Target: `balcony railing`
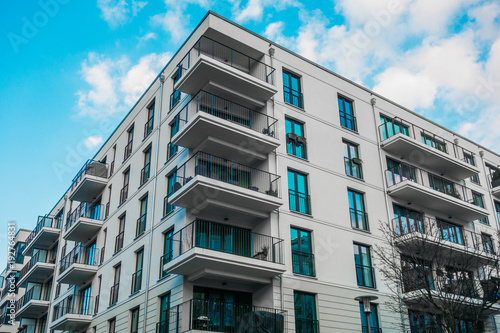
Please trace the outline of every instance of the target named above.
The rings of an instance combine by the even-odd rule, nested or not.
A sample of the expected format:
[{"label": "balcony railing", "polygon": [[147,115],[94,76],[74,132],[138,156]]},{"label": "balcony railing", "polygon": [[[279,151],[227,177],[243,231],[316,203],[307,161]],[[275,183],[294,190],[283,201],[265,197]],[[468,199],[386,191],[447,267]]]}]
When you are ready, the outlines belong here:
[{"label": "balcony railing", "polygon": [[147,213],[143,213],[137,220],[136,229],[136,237],[137,237],[144,233],[144,232],[146,228],[146,223]]},{"label": "balcony railing", "polygon": [[172,94],[170,96],[170,101],[169,110],[172,110],[178,103],[181,99],[181,92],[176,90],[174,90]]},{"label": "balcony railing", "polygon": [[67,220],[65,226],[65,231],[69,230],[80,218],[86,218],[96,220],[103,220],[103,211],[104,205],[93,205],[86,202],[81,202],[72,212],[68,213]]},{"label": "balcony railing", "polygon": [[350,216],[351,224],[353,228],[365,230],[369,231],[368,215],[365,211],[357,210],[353,208],[350,208]]},{"label": "balcony railing", "polygon": [[150,175],[150,163],[148,162],[141,170],[141,175],[140,182],[141,186],[143,184],[149,179]]},{"label": "balcony railing", "polygon": [[274,68],[260,61],[246,55],[216,41],[204,36],[202,36],[188,52],[178,65],[179,69],[179,79],[185,74],[201,55],[203,55],[218,61],[263,81],[270,83],[272,74],[275,70]]},{"label": "balcony railing", "polygon": [[144,127],[144,138],[146,138],[152,131],[153,130],[154,118],[152,115],[145,124]]},{"label": "balcony railing", "polygon": [[177,190],[188,183],[192,178],[199,175],[247,189],[277,197],[280,197],[279,182],[280,176],[261,170],[250,167],[222,158],[202,152],[197,152],[186,162],[177,169],[176,177],[177,177]]},{"label": "balcony railing", "polygon": [[[270,262],[283,264],[282,251],[283,240],[278,238],[251,232],[250,230],[234,227],[227,225],[201,220],[196,220],[191,223],[171,236],[169,240],[172,245],[172,252],[164,256],[166,263],[175,259],[195,247],[209,249],[215,251],[227,253]],[[220,242],[214,242],[213,239],[220,239]]]},{"label": "balcony railing", "polygon": [[108,168],[107,164],[97,161],[92,160],[88,160],[73,179],[72,182],[71,191],[75,190],[80,183],[86,175],[98,177],[103,178],[108,178]]},{"label": "balcony railing", "polygon": [[356,264],[356,268],[357,282],[358,286],[362,286],[371,288],[375,288],[375,275],[374,268],[371,266]]},{"label": "balcony railing", "polygon": [[81,244],[75,246],[71,251],[60,260],[59,273],[60,275],[73,264],[81,264],[91,266],[99,266],[99,249],[93,248],[94,247],[86,248]]},{"label": "balcony railing", "polygon": [[122,231],[116,236],[115,241],[115,253],[119,251],[123,248],[124,235],[124,231]]},{"label": "balcony railing", "polygon": [[172,260],[173,251],[169,251],[161,256],[160,259],[160,270],[159,279],[161,279],[169,275],[165,269],[164,268],[165,265]]},{"label": "balcony railing", "polygon": [[47,299],[42,299],[42,286],[40,285],[35,285],[30,289],[17,301],[16,302],[16,311],[17,311],[33,300],[49,300]]},{"label": "balcony railing", "polygon": [[25,243],[27,247],[30,243],[38,234],[44,227],[53,228],[55,227],[53,222],[53,218],[46,216],[39,216],[38,219],[37,225],[27,238],[25,242]]},{"label": "balcony railing", "polygon": [[119,283],[117,283],[111,287],[110,292],[110,297],[109,306],[112,306],[118,302],[119,288]]},{"label": "balcony railing", "polygon": [[257,132],[265,134],[276,138],[276,134],[277,119],[260,112],[251,109],[202,90],[201,90],[181,109],[177,115],[179,122],[179,132],[185,126],[187,122],[195,116],[199,112],[204,112],[237,125],[245,127]]},{"label": "balcony railing", "polygon": [[355,116],[351,114],[346,113],[342,111],[339,111],[340,113],[341,126],[345,128],[349,129],[356,132],[358,131],[357,126],[357,120]]},{"label": "balcony railing", "polygon": [[306,193],[297,192],[297,191],[289,189],[289,196],[290,210],[298,212],[305,214],[311,215],[311,204],[310,195]]},{"label": "balcony railing", "polygon": [[119,203],[120,205],[126,201],[128,197],[128,189],[129,185],[127,183],[120,191],[120,201]]},{"label": "balcony railing", "polygon": [[131,155],[133,146],[133,140],[130,140],[125,147],[124,152],[124,161]]},{"label": "balcony railing", "polygon": [[137,293],[136,292],[140,291],[142,283],[142,268],[138,270],[132,275],[131,294]]},{"label": "balcony railing", "polygon": [[484,208],[484,201],[483,194],[474,191],[467,187],[444,178],[407,164],[401,164],[400,166],[385,170],[387,186],[389,188],[405,181],[409,181],[414,182],[423,186],[445,194],[455,198],[469,203],[479,207]]},{"label": "balcony railing", "polygon": [[55,257],[55,253],[47,251],[48,250],[39,250],[34,254],[33,254],[29,262],[25,264],[25,265],[20,272],[19,279],[20,280],[38,263],[55,263],[56,258]]},{"label": "balcony railing", "polygon": [[400,133],[409,137],[412,139],[425,144],[439,151],[447,154],[460,160],[465,161],[466,155],[470,156],[474,156],[474,153],[460,146],[454,142],[447,140],[442,137],[420,127],[404,120],[398,117],[395,117],[390,121],[380,125],[379,128],[379,135],[382,142],[393,136]]},{"label": "balcony railing", "polygon": [[295,321],[295,329],[296,333],[319,333],[319,322],[320,321],[311,319],[303,318],[297,318],[296,316]]},{"label": "balcony railing", "polygon": [[84,296],[79,294],[77,295],[73,295],[66,298],[60,302],[53,306],[53,322],[67,315],[73,315],[92,316],[94,313],[94,297],[90,296]]},{"label": "balcony railing", "polygon": [[315,277],[315,265],[314,254],[297,251],[292,251],[293,272],[298,274]]},{"label": "balcony railing", "polygon": [[178,146],[174,144],[171,142],[170,141],[167,145],[167,161],[168,161],[176,154],[178,150]]},{"label": "balcony railing", "polygon": [[284,94],[284,101],[287,103],[297,107],[303,109],[303,93],[300,91],[291,88],[286,86],[283,86]]},{"label": "balcony railing", "polygon": [[163,212],[163,216],[165,216],[167,215],[174,210],[175,207],[169,204],[169,203],[168,199],[169,195],[167,195],[164,197]]}]

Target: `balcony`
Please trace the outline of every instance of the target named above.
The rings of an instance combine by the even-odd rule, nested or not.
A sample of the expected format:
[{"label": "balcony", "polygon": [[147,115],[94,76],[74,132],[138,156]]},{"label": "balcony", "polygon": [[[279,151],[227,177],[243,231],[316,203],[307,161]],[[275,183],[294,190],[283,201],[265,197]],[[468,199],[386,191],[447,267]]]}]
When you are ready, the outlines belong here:
[{"label": "balcony", "polygon": [[82,244],[76,246],[65,256],[60,260],[59,269],[59,274],[56,282],[77,285],[84,283],[95,275],[97,271],[99,263],[99,250],[94,247],[85,248]]},{"label": "balcony", "polygon": [[226,90],[257,105],[262,105],[278,91],[276,87],[271,84],[271,78],[275,69],[258,60],[211,39],[203,36],[195,44],[181,61],[178,65],[179,70],[178,72],[179,78],[174,87],[175,89],[193,96],[201,89],[207,86]]},{"label": "balcony", "polygon": [[387,122],[379,126],[379,134],[381,142],[381,146],[384,150],[393,154],[413,164],[417,164],[435,172],[458,180],[462,180],[472,176],[480,172],[477,167],[466,162],[466,156],[473,158],[474,154],[459,146],[457,143],[449,141],[404,120],[396,117],[391,122]]},{"label": "balcony", "polygon": [[192,299],[181,304],[171,307],[169,312],[165,321],[157,322],[156,327],[156,333],[185,332],[197,332],[201,331],[222,332],[256,332],[257,326],[263,332],[283,333],[287,331],[287,311],[283,310],[250,305],[227,302],[222,302],[207,300]]},{"label": "balcony", "polygon": [[16,318],[37,318],[49,311],[50,302],[46,299],[42,299],[42,289],[41,285],[34,285],[31,289],[26,292],[16,303]]},{"label": "balcony", "polygon": [[500,199],[500,171],[496,171],[492,174],[488,176],[489,183],[491,190],[492,195],[496,197],[498,199]]},{"label": "balcony", "polygon": [[53,309],[53,317],[50,326],[50,330],[67,331],[79,331],[84,330],[91,324],[93,312],[94,306],[93,308],[94,297],[79,295],[72,295],[55,305]]},{"label": "balcony", "polygon": [[38,250],[31,258],[29,262],[24,266],[20,272],[18,283],[18,287],[24,287],[29,282],[37,283],[41,283],[45,281],[54,274],[55,268],[55,262],[56,260],[55,253],[49,252],[45,250]]},{"label": "balcony", "polygon": [[406,164],[402,164],[398,167],[394,168],[385,171],[386,179],[388,188],[387,193],[391,196],[409,203],[413,203],[422,207],[434,210],[448,217],[451,217],[463,221],[473,221],[489,215],[488,211],[484,208],[484,199],[482,194],[474,191],[464,186]]},{"label": "balcony", "polygon": [[69,214],[68,212],[67,220],[63,237],[67,240],[78,242],[86,242],[93,238],[93,236],[97,234],[101,228],[103,221],[105,211],[103,205],[92,205],[86,202],[83,202]]},{"label": "balcony", "polygon": [[224,158],[230,158],[247,162],[252,161],[262,161],[267,159],[269,154],[279,146],[279,141],[276,137],[277,121],[276,119],[233,102],[204,91],[199,91],[179,112],[175,118],[179,125],[179,130],[172,138],[172,144],[190,149],[202,150],[208,153],[214,153]]},{"label": "balcony", "polygon": [[108,174],[108,168],[107,164],[92,160],[88,160],[78,173],[74,178],[69,193],[69,199],[82,202],[90,202],[96,199],[106,186]]},{"label": "balcony", "polygon": [[33,248],[42,249],[49,249],[59,239],[60,231],[59,226],[56,225],[56,221],[53,220],[53,218],[46,216],[39,216],[37,224],[34,230],[30,234],[27,238],[25,242],[25,247],[23,251],[23,255],[27,255],[30,254]]},{"label": "balcony", "polygon": [[282,273],[286,270],[283,264],[282,251],[283,240],[265,235],[254,233],[248,230],[208,221],[196,220],[172,235],[169,241],[172,246],[171,253],[161,258],[161,262],[164,263],[163,271],[168,274],[176,274],[185,275],[189,281],[195,281],[202,278],[221,278],[243,282],[262,284],[269,284],[272,278]]},{"label": "balcony", "polygon": [[280,196],[280,176],[201,152],[198,152],[177,169],[174,191],[169,197],[170,205],[190,208],[192,213],[199,216],[205,215],[209,217],[247,222],[252,222],[256,219],[268,218],[268,214],[282,205],[282,200]]},{"label": "balcony", "polygon": [[445,221],[436,220],[431,218],[418,215],[404,216],[394,219],[393,222],[396,233],[395,245],[401,249],[406,253],[420,253],[423,259],[431,259],[436,257],[440,253],[456,262],[477,262],[478,265],[488,262],[495,262],[499,253],[496,242],[492,238],[488,239],[483,235],[469,230],[465,230],[459,226],[450,224]]}]

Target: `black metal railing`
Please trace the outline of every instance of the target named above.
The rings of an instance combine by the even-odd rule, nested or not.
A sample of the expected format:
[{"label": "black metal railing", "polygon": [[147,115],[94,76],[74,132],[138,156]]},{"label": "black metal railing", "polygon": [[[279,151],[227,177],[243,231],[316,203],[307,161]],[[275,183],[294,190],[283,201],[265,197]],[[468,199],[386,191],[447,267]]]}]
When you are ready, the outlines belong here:
[{"label": "black metal railing", "polygon": [[114,160],[110,163],[110,167],[109,176],[111,177],[114,172],[114,168],[115,162]]},{"label": "black metal railing", "polygon": [[143,213],[137,220],[136,229],[136,237],[137,237],[144,233],[146,227],[146,223],[147,213]]},{"label": "black metal railing", "polygon": [[103,246],[100,251],[100,260],[99,265],[103,265],[102,264],[104,261],[105,250],[105,246]]},{"label": "black metal railing", "polygon": [[144,127],[144,138],[145,138],[152,132],[154,123],[154,116],[151,116],[145,124]]},{"label": "black metal railing", "polygon": [[368,215],[365,211],[357,210],[353,208],[350,208],[350,215],[351,225],[353,228],[365,230],[369,230]]},{"label": "black metal railing", "polygon": [[55,254],[54,252],[50,252],[46,250],[36,250],[38,251],[34,254],[32,256],[28,263],[26,263],[20,272],[19,276],[19,280],[20,280],[38,263],[55,263]]},{"label": "black metal railing", "polygon": [[123,248],[124,236],[124,231],[122,231],[116,236],[115,241],[115,247],[114,251],[115,253],[119,251]]},{"label": "black metal railing", "polygon": [[42,297],[42,286],[40,285],[35,285],[27,291],[25,293],[20,299],[16,301],[15,307],[17,311],[29,303],[30,301],[35,300],[43,300]]},{"label": "black metal railing", "polygon": [[363,179],[362,165],[359,159],[360,158],[352,158],[344,157],[345,171],[347,175],[360,179]]},{"label": "black metal railing", "polygon": [[297,191],[289,189],[289,200],[290,210],[298,212],[305,214],[311,215],[311,202],[310,195],[306,193],[297,192]]},{"label": "black metal railing", "polygon": [[407,136],[414,140],[425,144],[439,151],[452,156],[460,160],[465,161],[467,156],[474,156],[473,152],[466,149],[453,142],[409,122],[398,117],[396,117],[380,125],[379,126],[379,135],[382,142],[393,136],[400,133],[403,135]]},{"label": "black metal railing", "polygon": [[165,265],[171,261],[172,259],[173,251],[169,251],[161,256],[160,259],[160,270],[159,279],[161,279],[169,275],[165,269]]},{"label": "black metal railing", "polygon": [[163,216],[165,216],[167,215],[175,209],[175,206],[171,205],[168,200],[169,195],[167,195],[164,197],[163,212]]},{"label": "black metal railing", "polygon": [[283,86],[284,94],[284,101],[289,104],[290,104],[299,108],[303,108],[303,93],[300,91],[291,88],[286,86]]},{"label": "black metal railing", "polygon": [[108,178],[108,165],[104,163],[97,161],[92,160],[88,160],[73,179],[70,192],[74,191],[86,175],[98,177],[103,178]]},{"label": "black metal railing", "polygon": [[265,82],[271,83],[271,76],[275,70],[274,68],[264,63],[207,37],[202,36],[188,52],[178,65],[179,69],[179,80],[187,72],[201,55],[211,58],[254,77]]},{"label": "black metal railing", "polygon": [[140,291],[142,283],[142,268],[138,270],[132,275],[131,294],[138,292],[139,291]]},{"label": "black metal railing", "polygon": [[389,188],[403,182],[408,181],[414,182],[423,186],[448,195],[460,200],[474,205],[480,207],[484,207],[484,197],[481,193],[474,191],[467,187],[449,180],[437,175],[428,172],[408,164],[401,163],[399,166],[388,169],[385,171],[387,186]]},{"label": "black metal railing", "polygon": [[150,175],[150,162],[148,162],[141,170],[140,184],[142,185],[143,184],[149,179]]},{"label": "black metal railing", "polygon": [[201,90],[177,113],[179,124],[179,131],[199,112],[203,112],[224,120],[250,129],[254,131],[268,135],[272,137],[276,137],[277,119],[260,112],[253,110],[241,105],[205,91]]},{"label": "black metal railing", "polygon": [[356,268],[357,282],[358,286],[362,286],[371,288],[375,288],[376,287],[375,282],[375,272],[373,267],[368,265],[356,264]]},{"label": "black metal railing", "polygon": [[170,101],[169,110],[171,110],[178,104],[181,99],[181,92],[177,90],[174,89],[174,90],[170,96]]},{"label": "black metal railing", "polygon": [[120,205],[126,201],[128,197],[128,190],[129,184],[126,184],[120,191],[120,201],[119,203]]},{"label": "black metal railing", "polygon": [[65,226],[65,231],[67,231],[81,218],[86,218],[96,220],[103,220],[104,210],[103,212],[104,205],[93,205],[87,202],[81,202],[73,211],[68,213],[67,220]]},{"label": "black metal railing", "polygon": [[125,147],[124,152],[124,161],[131,155],[133,147],[133,140],[130,140]]},{"label": "black metal railing", "polygon": [[30,234],[26,239],[25,243],[25,247],[29,247],[28,246],[44,227],[53,228],[54,228],[53,218],[46,216],[40,216],[39,215],[37,224],[33,231]]},{"label": "black metal railing", "polygon": [[314,254],[310,253],[303,252],[297,251],[292,251],[292,255],[293,271],[294,273],[314,277],[315,275],[315,265]]},{"label": "black metal railing", "polygon": [[280,197],[280,191],[279,186],[280,176],[258,169],[244,165],[222,158],[202,152],[197,152],[186,162],[177,169],[176,176],[176,183],[173,190],[177,190],[188,183],[192,178],[199,175],[258,192],[263,193],[277,197]]},{"label": "black metal railing", "polygon": [[111,306],[117,303],[118,302],[119,288],[119,283],[117,283],[111,287],[110,292],[110,297],[109,306]]},{"label": "black metal railing", "polygon": [[167,145],[167,161],[169,161],[178,151],[178,146],[174,144],[171,142],[170,141]]},{"label": "black metal railing", "polygon": [[86,248],[83,244],[80,244],[75,246],[72,250],[61,259],[60,260],[59,270],[59,274],[61,274],[73,264],[81,264],[91,266],[99,266],[99,250],[94,247],[90,247]]},{"label": "black metal railing", "polygon": [[95,299],[94,314],[94,315],[98,313],[99,309],[99,307],[100,295],[96,295]]},{"label": "black metal railing", "polygon": [[351,114],[343,112],[344,111],[339,111],[340,113],[341,126],[345,128],[349,129],[356,132],[358,131],[357,126],[357,120],[355,116]]},{"label": "black metal railing", "polygon": [[[252,232],[249,230],[203,220],[196,220],[191,223],[171,236],[168,240],[172,246],[172,252],[165,255],[163,260],[173,260],[195,247],[208,249],[212,250],[260,260],[282,264],[283,263],[282,252],[283,240],[278,238]],[[221,240],[218,242],[212,241],[217,238]]]},{"label": "black metal railing", "polygon": [[53,322],[69,314],[72,314],[91,317],[94,313],[94,297],[90,296],[85,296],[77,294],[66,297],[64,300],[63,300],[56,304],[53,308]]},{"label": "black metal railing", "polygon": [[295,317],[295,329],[296,333],[319,333],[319,321],[317,320],[312,319]]}]

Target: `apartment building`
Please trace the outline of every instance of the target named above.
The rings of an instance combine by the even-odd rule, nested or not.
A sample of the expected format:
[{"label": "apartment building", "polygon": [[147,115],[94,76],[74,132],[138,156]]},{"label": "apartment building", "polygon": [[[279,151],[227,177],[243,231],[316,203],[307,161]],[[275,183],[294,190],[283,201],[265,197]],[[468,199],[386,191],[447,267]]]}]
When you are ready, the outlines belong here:
[{"label": "apartment building", "polygon": [[[492,251],[477,252],[478,259],[495,253],[500,210],[499,155],[428,120],[210,11],[95,155],[78,172],[68,190],[49,212],[40,217],[36,228],[26,240],[23,254],[32,257],[20,271],[19,282],[31,296],[18,301],[16,317],[28,332],[68,331],[83,332],[368,332],[368,322],[371,332],[401,332],[403,322],[408,332],[420,332],[415,323],[426,315],[416,311],[398,315],[387,304],[394,295],[375,266],[374,247],[385,241],[379,225],[389,223],[402,235],[420,233],[415,223],[438,225],[443,235],[459,235],[444,239],[460,252],[470,244],[462,239],[481,235]],[[363,305],[355,298],[365,295],[375,296],[366,319]],[[495,325],[494,311],[484,320]]]}]

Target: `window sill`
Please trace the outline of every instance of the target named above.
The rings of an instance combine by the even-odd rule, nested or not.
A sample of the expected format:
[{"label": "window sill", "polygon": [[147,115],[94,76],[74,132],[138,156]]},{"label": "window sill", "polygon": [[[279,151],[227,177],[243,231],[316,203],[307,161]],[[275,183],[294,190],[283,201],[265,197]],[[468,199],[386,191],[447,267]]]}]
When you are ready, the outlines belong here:
[{"label": "window sill", "polygon": [[346,174],[346,176],[355,180],[362,181],[360,182],[364,182],[366,181],[362,178],[360,178]]},{"label": "window sill", "polygon": [[129,295],[129,298],[134,296],[140,292],[142,290],[140,289],[136,291]]},{"label": "window sill", "polygon": [[358,285],[358,289],[359,288],[367,290],[376,291],[380,291],[375,287],[362,286]]},{"label": "window sill", "polygon": [[289,210],[290,212],[303,216],[311,218],[312,218],[314,217],[310,214],[299,212],[300,211]]},{"label": "window sill", "polygon": [[138,188],[139,189],[140,189],[147,183],[150,178],[148,177],[147,179],[142,182]]},{"label": "window sill", "polygon": [[287,152],[287,155],[294,158],[299,159],[301,161],[309,162],[310,161],[306,158],[303,158],[296,155],[291,154]]},{"label": "window sill", "polygon": [[114,256],[119,253],[120,253],[123,248],[124,247],[121,248],[114,253],[113,252],[113,256]]},{"label": "window sill", "polygon": [[311,276],[298,273],[293,272],[293,275],[297,277],[300,277],[309,279],[313,280],[317,280],[319,279],[315,276]]},{"label": "window sill", "polygon": [[284,104],[288,106],[290,106],[295,109],[299,110],[303,112],[305,112],[305,111],[304,107],[299,107],[285,101],[283,101]]},{"label": "window sill", "polygon": [[157,283],[167,279],[167,278],[171,276],[171,274],[169,274],[165,275],[165,276],[160,278],[160,279],[157,280]]},{"label": "window sill", "polygon": [[143,231],[137,235],[133,240],[134,242],[138,239],[145,234],[145,231]]},{"label": "window sill", "polygon": [[150,130],[152,131],[145,135],[144,138],[143,137],[142,142],[146,141],[151,134],[152,134],[153,130]]},{"label": "window sill", "polygon": [[122,163],[122,164],[126,162],[132,154],[130,154],[126,157],[125,157]]},{"label": "window sill", "polygon": [[352,231],[353,230],[361,232],[368,234],[372,234],[373,233],[369,230],[362,229],[360,228],[352,227]]},{"label": "window sill", "polygon": [[340,125],[342,129],[348,130],[348,131],[353,133],[359,135],[359,132],[356,130],[351,129],[347,127]]},{"label": "window sill", "polygon": [[170,161],[175,158],[178,153],[178,150],[175,154],[174,152],[174,155],[173,155],[165,161],[164,165],[165,165]]}]

